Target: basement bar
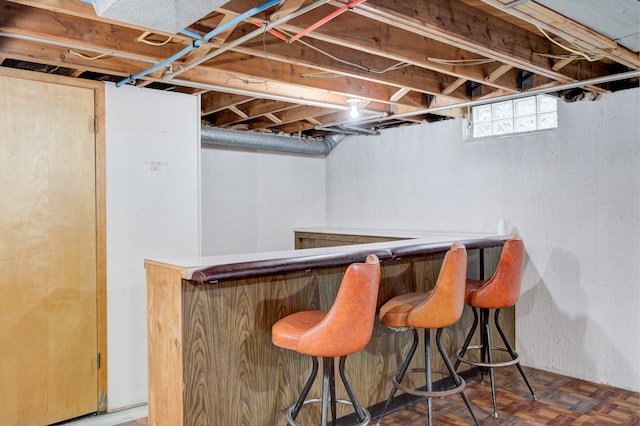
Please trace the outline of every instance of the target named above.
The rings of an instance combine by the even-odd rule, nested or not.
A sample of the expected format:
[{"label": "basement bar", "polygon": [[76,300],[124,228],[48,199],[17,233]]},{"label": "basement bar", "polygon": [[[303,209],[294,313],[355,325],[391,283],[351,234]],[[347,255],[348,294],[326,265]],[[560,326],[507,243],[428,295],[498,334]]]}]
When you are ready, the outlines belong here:
[{"label": "basement bar", "polygon": [[[428,291],[435,283],[443,257],[453,241],[460,241],[468,248],[468,277],[488,276],[493,273],[504,241],[510,237],[467,233],[414,233],[317,229],[296,230],[296,250],[184,259],[164,259],[146,260],[149,400],[149,425],[190,425],[241,424],[286,425],[284,410],[294,402],[304,384],[311,367],[309,358],[274,346],[271,342],[271,326],[279,319],[294,312],[307,309],[328,309],[332,304],[346,268],[351,263],[363,261],[368,254],[375,253],[381,259],[381,278],[378,307],[395,295],[413,291]],[[385,400],[391,387],[390,377],[398,370],[412,339],[411,333],[390,331],[376,322],[372,337],[365,349],[348,357],[347,364],[351,382],[360,402],[370,408],[375,419],[378,403]],[[460,346],[474,316],[466,306],[461,320],[446,330],[443,342],[450,353]],[[503,324],[509,339],[516,340],[513,308],[504,311]],[[314,410],[303,410],[298,418],[302,424],[314,419]],[[309,395],[320,395],[320,385],[317,381]],[[345,391],[338,385],[337,398],[347,397]],[[398,400],[396,406],[412,403]],[[424,362],[416,355],[418,365]]]}]

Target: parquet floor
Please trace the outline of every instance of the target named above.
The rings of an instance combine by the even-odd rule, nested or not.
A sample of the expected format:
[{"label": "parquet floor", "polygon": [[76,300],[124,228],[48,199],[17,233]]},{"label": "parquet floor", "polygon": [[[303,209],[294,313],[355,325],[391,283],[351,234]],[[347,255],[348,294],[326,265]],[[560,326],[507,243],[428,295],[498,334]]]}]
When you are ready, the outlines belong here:
[{"label": "parquet floor", "polygon": [[[537,396],[537,401],[533,401],[526,385],[514,367],[495,369],[498,410],[499,419],[494,419],[489,380],[485,375],[484,384],[478,380],[468,382],[465,391],[470,400],[477,418],[482,426],[491,425],[596,425],[600,426],[615,425],[640,425],[640,394],[634,392],[588,382],[525,367],[525,372]],[[472,420],[459,394],[442,399],[433,400],[434,413],[433,424],[438,425],[472,425]],[[422,402],[383,418],[382,426],[410,426],[426,424],[426,402]]]},{"label": "parquet floor", "polygon": [[[495,425],[522,425],[527,426],[550,425],[556,426],[573,425],[592,425],[596,426],[621,425],[629,426],[640,425],[640,394],[638,393],[584,381],[525,367],[525,372],[539,400],[533,401],[525,384],[514,367],[495,369],[499,418],[494,420],[490,388],[487,376],[483,384],[478,379],[468,382],[465,391],[471,401],[474,411],[482,426]],[[433,401],[433,425],[471,425],[472,420],[459,394]],[[419,426],[426,425],[426,402],[421,402],[412,406],[386,416],[381,423],[385,426]],[[125,423],[118,426],[147,426],[147,418]]]}]

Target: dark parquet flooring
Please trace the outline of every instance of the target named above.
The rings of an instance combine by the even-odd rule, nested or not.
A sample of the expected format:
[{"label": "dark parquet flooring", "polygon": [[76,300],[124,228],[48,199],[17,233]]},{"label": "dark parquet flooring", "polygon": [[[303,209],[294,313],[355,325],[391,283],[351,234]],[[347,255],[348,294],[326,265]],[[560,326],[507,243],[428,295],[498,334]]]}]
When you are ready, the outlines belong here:
[{"label": "dark parquet flooring", "polygon": [[[534,401],[522,379],[514,367],[495,369],[499,418],[494,420],[489,381],[487,376],[483,382],[477,379],[467,383],[465,391],[471,402],[475,413],[482,426],[497,425],[522,425],[527,426],[550,425],[558,426],[571,425],[592,425],[596,426],[621,425],[629,426],[640,425],[640,393],[619,389],[525,367],[525,371],[538,399]],[[433,425],[469,425],[473,422],[459,395],[454,395],[444,398],[438,398],[433,400]],[[420,402],[412,406],[387,415],[381,423],[385,426],[415,426],[427,424],[427,409],[426,402]],[[118,426],[148,426],[145,418],[125,423]]]},{"label": "dark parquet flooring", "polygon": [[[516,368],[507,367],[495,370],[498,411],[498,419],[493,419],[493,408],[488,377],[483,382],[476,380],[468,382],[465,391],[472,404],[475,414],[482,426],[495,425],[604,425],[640,425],[640,394],[638,393],[584,381],[525,367],[525,372],[538,398],[535,402]],[[442,399],[434,399],[433,404],[433,424],[438,425],[472,425],[472,420],[459,394]],[[422,402],[384,418],[382,425],[389,426],[409,426],[426,424],[426,402]]]}]

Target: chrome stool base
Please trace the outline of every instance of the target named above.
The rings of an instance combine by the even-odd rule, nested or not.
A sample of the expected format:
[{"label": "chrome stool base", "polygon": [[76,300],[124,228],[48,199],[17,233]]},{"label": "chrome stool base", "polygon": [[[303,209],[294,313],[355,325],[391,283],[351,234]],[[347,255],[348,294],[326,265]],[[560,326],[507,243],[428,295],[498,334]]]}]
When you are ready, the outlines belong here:
[{"label": "chrome stool base", "polygon": [[[428,410],[428,425],[432,426],[432,398],[437,397],[442,397],[458,393],[460,394],[473,420],[475,425],[480,425],[474,413],[469,400],[464,392],[465,382],[455,371],[441,342],[442,327],[436,330],[436,344],[441,357],[448,371],[446,373],[431,369],[431,342],[430,329],[424,329],[424,340],[425,368],[408,368],[415,353],[418,345],[418,334],[415,328],[411,328],[413,335],[413,342],[408,354],[404,361],[400,370],[392,379],[393,387],[389,395],[377,424],[375,425],[380,426],[388,408],[390,403],[398,389],[408,394],[426,397]],[[424,391],[407,387],[401,384],[405,376],[412,373],[424,373],[425,377],[427,390]],[[434,391],[432,388],[432,373],[437,373],[447,375],[453,380],[455,387],[447,389]]]},{"label": "chrome stool base", "polygon": [[[423,391],[407,387],[398,382],[396,376],[392,377],[392,381],[395,387],[405,393],[418,396],[427,397],[425,398],[442,397],[447,396],[462,392],[466,385],[464,380],[458,374],[456,376],[458,384],[452,388],[434,391]],[[404,377],[410,374],[421,373],[425,373],[425,368],[414,368],[406,371]],[[448,372],[432,370],[433,373],[444,375],[449,375]],[[455,382],[457,381],[453,378],[451,378]]]},{"label": "chrome stool base", "polygon": [[[456,357],[458,361],[471,365],[478,367],[485,368],[497,368],[509,366],[514,365],[519,363],[520,357],[518,353],[514,351],[509,351],[506,347],[491,346],[491,351],[495,351],[495,350],[509,353],[516,356],[511,360],[506,361],[490,363],[474,361],[463,357],[461,354],[462,350],[460,350],[456,353]],[[481,350],[485,348],[481,345],[475,345],[471,346],[468,346],[466,351],[467,353],[474,350]]]},{"label": "chrome stool base", "polygon": [[[515,365],[526,384],[532,396],[532,400],[538,400],[520,364],[520,357],[518,353],[513,350],[505,334],[500,325],[499,318],[500,309],[495,309],[494,319],[494,323],[505,347],[491,345],[489,308],[480,308],[482,316],[480,319],[482,324],[480,330],[482,344],[478,345],[469,345],[470,341],[474,334],[478,324],[478,313],[475,307],[471,307],[475,318],[470,330],[461,349],[455,352],[457,360],[454,369],[456,370],[461,362],[483,369],[488,369],[489,373],[494,411],[494,418],[498,418],[496,398],[495,382],[493,369],[508,366]],[[493,350],[495,350],[508,353],[512,360],[497,362],[493,361]],[[467,352],[477,350],[481,351],[481,357],[482,361],[473,361],[464,357]]]},{"label": "chrome stool base", "polygon": [[[371,419],[370,413],[365,407],[360,407],[360,408],[364,415],[364,418],[362,422],[351,425],[354,426],[364,426],[368,425]],[[292,405],[286,412],[287,424],[291,426],[300,426],[294,419],[292,413],[296,405]],[[302,406],[310,404],[318,403],[322,403],[322,398],[313,398],[306,400],[302,403]],[[353,403],[350,401],[342,399],[336,399],[336,403],[353,406]]]},{"label": "chrome stool base", "polygon": [[336,404],[349,405],[353,407],[355,413],[362,422],[353,426],[364,426],[368,424],[371,418],[370,412],[358,403],[345,370],[346,355],[339,358],[339,374],[351,401],[335,398],[335,385],[334,358],[330,357],[322,357],[323,363],[323,387],[322,398],[313,398],[307,399],[308,394],[317,375],[318,367],[318,357],[312,357],[313,363],[312,371],[296,403],[287,409],[286,414],[287,424],[291,426],[300,426],[295,421],[302,407],[309,404],[318,403],[322,403],[321,412],[321,426],[328,425],[328,410],[331,409],[331,413],[332,423],[335,424],[336,418]]}]

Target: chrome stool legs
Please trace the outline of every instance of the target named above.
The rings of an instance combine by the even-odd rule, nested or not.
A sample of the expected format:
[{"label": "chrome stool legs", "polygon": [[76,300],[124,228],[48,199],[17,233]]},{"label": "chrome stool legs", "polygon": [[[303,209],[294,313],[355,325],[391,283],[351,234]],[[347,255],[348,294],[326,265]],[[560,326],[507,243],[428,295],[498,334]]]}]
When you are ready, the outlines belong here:
[{"label": "chrome stool legs", "polygon": [[[436,344],[441,357],[444,362],[450,376],[455,383],[455,387],[448,389],[434,391],[431,374],[431,330],[424,328],[425,368],[408,369],[408,368],[418,346],[418,334],[415,328],[411,328],[413,335],[413,342],[408,354],[400,370],[392,379],[394,385],[386,402],[382,413],[377,425],[380,426],[387,409],[397,390],[399,389],[406,393],[414,395],[423,396],[427,398],[428,413],[428,425],[432,426],[432,397],[436,397],[451,395],[458,392],[461,396],[474,421],[475,425],[479,424],[468,399],[464,392],[465,382],[455,371],[447,354],[441,342],[442,328],[437,329],[436,336]],[[426,391],[409,388],[401,384],[405,374],[417,373],[424,372],[426,381]]]},{"label": "chrome stool legs", "polygon": [[[490,319],[489,314],[491,309],[483,308],[480,309],[481,313],[481,345],[469,345],[474,334],[478,324],[478,313],[476,309],[472,307],[474,317],[474,321],[461,349],[456,354],[457,360],[453,369],[457,370],[461,362],[478,367],[482,375],[488,370],[490,381],[494,411],[494,418],[498,418],[496,399],[495,380],[493,369],[512,365],[516,365],[517,369],[524,380],[532,396],[533,400],[538,400],[520,364],[520,356],[514,351],[509,343],[507,338],[499,323],[499,315],[500,309],[495,309],[494,323],[505,347],[493,346],[491,344]],[[493,350],[503,351],[509,353],[511,360],[500,362],[493,362]],[[473,350],[480,350],[480,357],[481,361],[472,361],[463,357],[467,352]]]},{"label": "chrome stool legs", "polygon": [[322,357],[323,361],[323,375],[322,398],[318,398],[306,399],[311,388],[316,378],[318,369],[318,357],[312,357],[313,362],[312,371],[298,399],[294,405],[288,408],[286,412],[287,424],[293,426],[298,426],[295,420],[304,405],[315,403],[321,403],[321,425],[324,426],[329,424],[328,410],[331,409],[331,424],[335,426],[337,409],[337,403],[342,404],[351,405],[361,422],[353,426],[364,426],[368,424],[370,420],[370,415],[369,411],[358,403],[345,370],[346,356],[341,356],[339,360],[339,373],[350,400],[337,399],[335,393],[335,379],[334,358],[330,357]]}]

